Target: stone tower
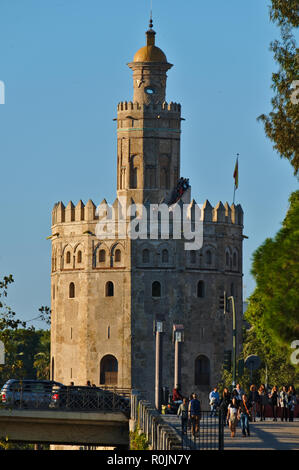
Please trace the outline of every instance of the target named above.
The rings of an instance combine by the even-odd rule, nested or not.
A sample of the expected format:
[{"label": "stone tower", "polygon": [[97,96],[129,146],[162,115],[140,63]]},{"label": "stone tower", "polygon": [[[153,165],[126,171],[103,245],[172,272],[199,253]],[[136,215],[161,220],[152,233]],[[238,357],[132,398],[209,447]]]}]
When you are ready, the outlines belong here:
[{"label": "stone tower", "polygon": [[[219,298],[224,290],[235,298],[237,315],[238,345],[240,350],[242,307],[242,270],[243,212],[241,206],[218,203],[214,208],[207,200],[200,209],[191,197],[191,188],[187,190],[177,204],[172,204],[172,197],[180,175],[181,105],[166,101],[166,72],[173,66],[167,62],[165,54],[155,44],[155,33],[151,24],[146,34],[147,44],[138,51],[129,65],[133,72],[134,101],[118,103],[117,110],[117,197],[111,208],[104,199],[97,209],[91,199],[85,206],[81,200],[75,207],[71,201],[65,208],[62,202],[55,204],[52,214],[52,314],[51,337],[51,375],[55,380],[83,385],[89,380],[97,385],[114,385],[120,388],[136,388],[149,391],[149,398],[153,400],[155,388],[155,339],[153,325],[157,319],[164,321],[163,360],[163,385],[172,388],[174,384],[174,357],[173,326],[179,324],[184,326],[184,342],[181,349],[181,381],[183,393],[188,394],[196,390],[204,400],[210,388],[219,380],[225,350],[232,349],[231,317],[219,309]],[[129,235],[128,228],[133,216],[127,209],[133,205],[141,223],[143,209],[162,203],[167,209],[169,237],[157,217],[157,237],[151,237],[147,226],[145,236],[135,238]],[[194,224],[195,208],[199,210],[203,233],[203,245],[198,249],[186,250],[184,239],[174,236],[174,206],[181,207],[187,204],[190,224]],[[113,210],[116,218],[114,236],[107,221]],[[153,206],[146,215],[147,222]]]}]

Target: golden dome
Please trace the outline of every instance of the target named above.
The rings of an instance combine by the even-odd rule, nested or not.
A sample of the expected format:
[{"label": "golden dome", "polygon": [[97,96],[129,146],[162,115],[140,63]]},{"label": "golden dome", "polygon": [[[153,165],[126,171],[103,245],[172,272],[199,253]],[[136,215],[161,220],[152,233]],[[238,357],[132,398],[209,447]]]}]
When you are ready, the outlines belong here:
[{"label": "golden dome", "polygon": [[167,63],[167,58],[163,51],[159,48],[155,46],[155,32],[152,28],[153,25],[151,17],[150,22],[150,28],[146,33],[147,41],[147,45],[138,50],[134,57],[133,62],[162,62]]},{"label": "golden dome", "polygon": [[161,49],[157,47],[154,45],[147,45],[138,50],[134,57],[133,61],[136,62],[167,62],[167,60],[166,56]]}]

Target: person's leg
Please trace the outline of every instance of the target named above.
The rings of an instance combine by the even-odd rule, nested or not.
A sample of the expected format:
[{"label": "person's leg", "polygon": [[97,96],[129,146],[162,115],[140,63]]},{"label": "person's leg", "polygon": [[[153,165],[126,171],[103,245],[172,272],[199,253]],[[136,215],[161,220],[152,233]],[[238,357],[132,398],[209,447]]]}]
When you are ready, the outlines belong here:
[{"label": "person's leg", "polygon": [[199,430],[199,417],[197,414],[196,419],[195,433],[198,434]]},{"label": "person's leg", "polygon": [[256,418],[256,404],[257,403],[253,402],[252,407],[252,418],[254,422]]},{"label": "person's leg", "polygon": [[288,407],[285,407],[285,418],[287,422],[288,420],[288,413],[289,415],[288,411]]},{"label": "person's leg", "polygon": [[247,433],[248,436],[250,436],[249,422],[248,415],[245,415],[245,426]]},{"label": "person's leg", "polygon": [[245,436],[246,436],[245,427],[245,415],[242,413],[240,417],[240,423],[242,431],[242,435]]},{"label": "person's leg", "polygon": [[185,418],[182,417],[181,420],[182,433],[184,436],[185,432]]},{"label": "person's leg", "polygon": [[237,422],[235,419],[232,424],[232,437],[235,437],[236,428],[236,424]]},{"label": "person's leg", "polygon": [[191,418],[191,424],[192,436],[194,436],[195,430],[195,416],[192,415]]},{"label": "person's leg", "polygon": [[229,420],[229,426],[231,433],[231,437],[233,438],[235,434],[235,422],[233,420]]}]

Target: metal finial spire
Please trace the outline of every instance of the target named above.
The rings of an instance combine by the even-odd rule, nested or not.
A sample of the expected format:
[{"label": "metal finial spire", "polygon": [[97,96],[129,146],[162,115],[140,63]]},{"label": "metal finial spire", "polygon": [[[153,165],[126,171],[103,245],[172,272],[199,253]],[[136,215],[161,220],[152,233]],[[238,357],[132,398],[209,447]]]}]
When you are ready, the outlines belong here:
[{"label": "metal finial spire", "polygon": [[153,28],[153,24],[152,9],[152,0],[151,0],[151,4],[150,15],[149,28],[151,29]]}]

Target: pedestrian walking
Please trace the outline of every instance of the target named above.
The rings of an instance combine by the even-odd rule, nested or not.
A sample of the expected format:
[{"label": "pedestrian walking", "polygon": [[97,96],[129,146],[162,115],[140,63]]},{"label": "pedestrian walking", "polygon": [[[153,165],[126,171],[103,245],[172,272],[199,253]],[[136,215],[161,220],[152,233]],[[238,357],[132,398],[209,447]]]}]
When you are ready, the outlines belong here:
[{"label": "pedestrian walking", "polygon": [[250,413],[249,408],[250,408],[248,399],[247,398],[246,394],[243,394],[242,399],[239,405],[239,416],[242,432],[243,437],[246,437],[246,433],[247,431],[247,436],[250,436],[249,421]]},{"label": "pedestrian walking", "polygon": [[191,422],[192,434],[194,438],[196,436],[195,435],[199,433],[199,423],[201,416],[201,405],[199,400],[197,397],[196,393],[193,393],[192,398],[189,403],[188,414],[190,418]]},{"label": "pedestrian walking", "polygon": [[253,383],[250,387],[249,397],[250,408],[252,419],[255,423],[256,419],[257,411],[259,403],[259,395],[255,385]]},{"label": "pedestrian walking", "polygon": [[243,389],[241,388],[240,384],[237,384],[235,389],[234,390],[236,393],[236,399],[240,402],[242,401],[242,397],[244,393]]},{"label": "pedestrian walking", "polygon": [[282,421],[285,419],[286,422],[288,419],[288,395],[287,391],[286,386],[283,386],[279,396],[279,401],[281,413],[281,421]]},{"label": "pedestrian walking", "polygon": [[225,427],[227,420],[228,407],[231,402],[231,395],[228,389],[229,388],[224,388],[222,396],[220,400],[219,407],[220,411],[222,415],[222,420]]},{"label": "pedestrian walking", "polygon": [[188,419],[188,402],[187,398],[184,397],[182,402],[179,406],[177,413],[178,416],[181,416],[182,432],[183,435],[187,433]]},{"label": "pedestrian walking", "polygon": [[210,392],[209,397],[209,402],[211,409],[211,417],[215,417],[216,415],[217,407],[219,404],[220,398],[219,400],[219,395],[217,387],[213,387],[215,388]]},{"label": "pedestrian walking", "polygon": [[233,398],[231,403],[228,405],[227,418],[229,428],[231,432],[231,437],[234,438],[236,433],[236,429],[238,421],[238,411],[239,407],[238,402],[235,397]]},{"label": "pedestrian walking", "polygon": [[273,421],[277,421],[277,415],[278,397],[278,390],[277,386],[274,386],[271,391],[269,396],[272,409]]},{"label": "pedestrian walking", "polygon": [[297,401],[296,396],[295,390],[293,386],[290,386],[288,390],[288,406],[289,418],[289,422],[293,422],[294,418],[294,412]]},{"label": "pedestrian walking", "polygon": [[265,421],[265,414],[266,406],[268,403],[268,399],[265,387],[264,383],[263,385],[262,383],[258,391],[259,397],[259,401],[260,417],[260,421]]}]

